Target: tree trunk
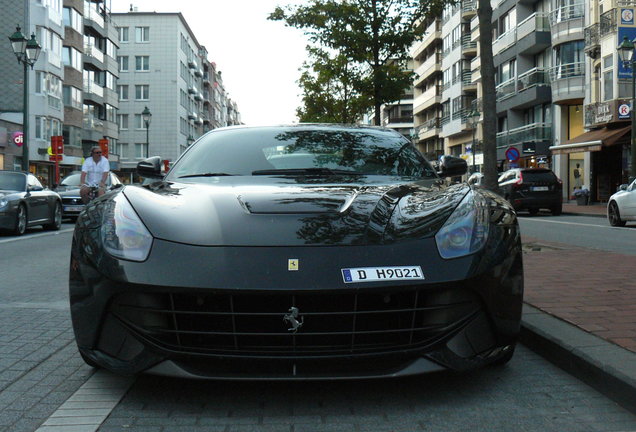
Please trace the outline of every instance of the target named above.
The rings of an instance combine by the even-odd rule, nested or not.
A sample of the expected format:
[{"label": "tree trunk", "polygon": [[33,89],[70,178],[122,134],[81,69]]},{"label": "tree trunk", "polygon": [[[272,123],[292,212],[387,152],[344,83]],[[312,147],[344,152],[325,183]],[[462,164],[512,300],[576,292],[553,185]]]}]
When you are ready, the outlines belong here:
[{"label": "tree trunk", "polygon": [[496,139],[497,125],[496,102],[495,73],[492,45],[493,41],[492,9],[490,0],[478,0],[478,18],[480,30],[479,42],[480,47],[482,94],[482,111],[483,115],[482,134],[482,140],[484,185],[488,190],[498,191],[497,160],[497,148]]}]

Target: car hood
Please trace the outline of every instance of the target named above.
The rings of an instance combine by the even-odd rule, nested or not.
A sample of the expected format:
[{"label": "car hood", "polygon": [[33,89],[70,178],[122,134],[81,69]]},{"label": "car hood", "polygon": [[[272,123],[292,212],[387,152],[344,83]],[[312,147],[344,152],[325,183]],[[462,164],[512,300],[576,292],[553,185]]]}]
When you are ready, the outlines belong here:
[{"label": "car hood", "polygon": [[72,186],[68,187],[66,186],[59,186],[54,190],[61,196],[79,196],[80,194],[80,189],[77,187]]},{"label": "car hood", "polygon": [[205,246],[289,246],[312,245],[355,245],[389,243],[402,240],[412,240],[432,235],[438,230],[469,189],[463,185],[444,187],[432,181],[408,182],[394,178],[358,179],[333,183],[318,179],[308,182],[299,182],[296,178],[254,177],[225,177],[206,179],[208,183],[160,183],[148,188],[135,186],[124,187],[123,192],[154,237],[175,242]]}]

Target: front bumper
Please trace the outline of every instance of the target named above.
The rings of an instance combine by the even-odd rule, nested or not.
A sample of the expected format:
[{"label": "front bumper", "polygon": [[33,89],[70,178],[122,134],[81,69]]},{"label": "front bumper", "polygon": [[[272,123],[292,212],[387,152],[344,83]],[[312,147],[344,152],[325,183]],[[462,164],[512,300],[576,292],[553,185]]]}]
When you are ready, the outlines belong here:
[{"label": "front bumper", "polygon": [[[431,239],[394,245],[374,246],[278,248],[211,248],[191,246],[156,240],[146,263],[121,262],[108,256],[86,252],[98,250],[94,242],[98,235],[92,230],[76,231],[73,244],[70,284],[71,311],[77,343],[82,353],[96,363],[122,374],[145,372],[167,375],[241,379],[321,379],[399,376],[445,369],[465,370],[479,367],[504,355],[504,350],[514,344],[519,331],[523,286],[520,242],[517,228],[496,228],[491,231],[491,239],[482,253],[454,260],[441,260]],[[343,266],[422,265],[427,279],[416,285],[411,282],[344,284],[340,271]],[[283,319],[293,305],[299,309],[303,326],[294,334]],[[286,265],[290,257],[300,260],[300,271],[289,272]]]}]

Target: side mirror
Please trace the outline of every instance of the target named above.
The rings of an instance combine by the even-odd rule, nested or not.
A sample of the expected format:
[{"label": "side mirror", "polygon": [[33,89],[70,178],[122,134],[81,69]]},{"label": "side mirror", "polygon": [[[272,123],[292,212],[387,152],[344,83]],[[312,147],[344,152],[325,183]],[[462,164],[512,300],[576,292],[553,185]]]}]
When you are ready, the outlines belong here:
[{"label": "side mirror", "polygon": [[137,174],[142,177],[148,178],[159,179],[163,178],[162,172],[161,174],[162,161],[160,156],[154,156],[141,161],[137,165]]},{"label": "side mirror", "polygon": [[626,191],[628,187],[628,184],[621,184],[618,189],[618,191]]},{"label": "side mirror", "polygon": [[441,156],[438,166],[438,170],[437,174],[441,177],[452,177],[464,175],[467,171],[467,162],[463,159],[458,157],[447,155]]},{"label": "side mirror", "polygon": [[34,192],[43,191],[44,189],[43,187],[39,186],[27,186],[27,191],[30,192]]}]

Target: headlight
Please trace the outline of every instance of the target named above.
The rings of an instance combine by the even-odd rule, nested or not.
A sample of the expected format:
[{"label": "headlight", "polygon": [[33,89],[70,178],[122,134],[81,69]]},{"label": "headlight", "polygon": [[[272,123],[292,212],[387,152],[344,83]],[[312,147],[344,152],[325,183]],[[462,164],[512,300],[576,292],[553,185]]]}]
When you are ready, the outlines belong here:
[{"label": "headlight", "polygon": [[488,206],[484,198],[479,194],[470,191],[460,203],[442,227],[438,232],[435,237],[439,253],[443,258],[447,259],[460,257],[477,252],[485,243],[487,238],[489,225],[488,214]]},{"label": "headlight", "polygon": [[144,261],[147,257],[152,246],[153,238],[134,210],[131,205],[123,194],[119,194],[110,201],[106,203],[102,214],[101,235],[102,244],[108,253],[117,258],[134,261]]},{"label": "headlight", "polygon": [[8,200],[6,199],[0,199],[0,209],[4,208],[8,204]]}]

